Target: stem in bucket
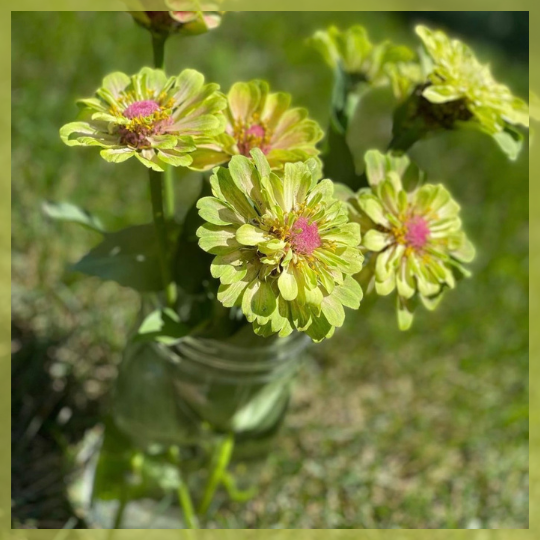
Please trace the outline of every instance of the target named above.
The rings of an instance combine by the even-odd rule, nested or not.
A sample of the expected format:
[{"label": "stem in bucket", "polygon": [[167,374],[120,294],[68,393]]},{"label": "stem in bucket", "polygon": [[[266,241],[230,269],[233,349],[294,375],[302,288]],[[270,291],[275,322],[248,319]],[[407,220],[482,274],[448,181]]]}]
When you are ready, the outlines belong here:
[{"label": "stem in bucket", "polygon": [[237,487],[236,482],[232,474],[227,471],[226,470],[223,474],[222,482],[229,496],[233,501],[238,502],[245,502],[250,500],[257,494],[258,490],[256,486],[254,486],[246,490],[241,490]]},{"label": "stem in bucket", "polygon": [[107,535],[108,540],[112,539],[115,529],[121,529],[122,522],[129,498],[129,489],[124,480],[124,482],[121,487],[121,497],[119,503],[118,509],[117,509],[114,521],[113,526],[108,536]]},{"label": "stem in bucket", "polygon": [[188,529],[200,529],[199,525],[192,501],[187,484],[184,482],[183,478],[180,478],[180,484],[178,490],[178,495],[179,503],[183,511],[185,522]]},{"label": "stem in bucket", "polygon": [[208,511],[216,491],[223,479],[226,470],[231,458],[234,447],[234,433],[229,433],[216,448],[215,452],[212,459],[212,466],[201,503],[198,512],[201,515],[205,515]]},{"label": "stem in bucket", "polygon": [[153,217],[157,240],[157,246],[160,268],[168,306],[174,308],[177,297],[176,285],[172,279],[171,270],[169,262],[168,250],[169,244],[167,232],[167,226],[164,213],[163,182],[163,173],[149,169],[149,179]]},{"label": "stem in bucket", "polygon": [[194,510],[194,507],[187,483],[184,479],[180,467],[180,451],[178,446],[171,446],[169,449],[169,454],[177,465],[178,469],[179,481],[178,491],[177,492],[179,504],[183,512],[184,521],[186,525],[186,529],[199,529],[199,524],[198,519]]}]

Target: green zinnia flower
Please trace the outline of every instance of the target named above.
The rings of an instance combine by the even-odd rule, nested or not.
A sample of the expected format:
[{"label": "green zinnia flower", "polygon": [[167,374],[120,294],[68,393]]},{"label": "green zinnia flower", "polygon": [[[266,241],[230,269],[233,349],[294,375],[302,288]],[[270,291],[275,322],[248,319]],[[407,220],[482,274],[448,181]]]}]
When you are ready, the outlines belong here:
[{"label": "green zinnia flower", "polygon": [[415,54],[405,46],[397,46],[388,41],[376,45],[372,44],[364,27],[356,25],[342,31],[333,25],[325,31],[317,31],[311,39],[312,43],[321,53],[327,64],[333,69],[341,68],[347,74],[357,76],[357,82],[365,82],[372,86],[383,86],[388,84],[390,80],[388,72],[389,67],[394,64],[413,60]]},{"label": "green zinnia flower", "polygon": [[330,337],[336,328],[343,324],[345,315],[343,306],[358,309],[362,296],[362,289],[351,276],[361,271],[363,258],[359,249],[360,229],[358,223],[349,223],[347,205],[333,198],[333,181],[320,180],[320,167],[313,157],[304,163],[287,163],[281,176],[273,173],[262,151],[256,148],[251,153],[254,162],[243,156],[233,156],[228,169],[216,168],[211,179],[213,197],[205,197],[198,202],[199,213],[207,223],[198,229],[199,244],[202,249],[216,256],[211,267],[212,276],[221,280],[218,297],[225,307],[239,306],[257,334],[267,336],[277,333],[284,337],[296,329],[306,332],[315,342]]},{"label": "green zinnia flower", "polygon": [[303,161],[319,154],[316,144],[323,138],[323,132],[318,123],[308,117],[308,111],[303,108],[290,108],[291,96],[285,92],[269,93],[269,84],[259,79],[249,82],[239,82],[234,84],[228,94],[228,107],[225,113],[227,120],[226,132],[216,139],[216,143],[200,146],[194,156],[194,167],[205,171],[216,165],[228,163],[233,155],[250,156],[251,149],[258,148],[265,154],[271,169],[282,169],[285,163]]},{"label": "green zinnia flower", "polygon": [[97,90],[95,98],[79,100],[81,110],[77,121],[64,126],[60,131],[61,138],[68,146],[97,146],[102,148],[101,155],[105,160],[112,162],[122,162],[134,156],[146,166],[158,171],[163,171],[166,163],[175,166],[190,166],[192,162],[191,154],[197,147],[223,132],[225,125],[225,118],[221,111],[226,107],[226,101],[217,84],[204,84],[204,76],[195,70],[185,70],[176,77],[167,77],[163,71],[144,67],[139,73],[131,77],[119,72],[111,74],[104,78],[102,87]]},{"label": "green zinnia flower", "polygon": [[422,90],[422,96],[431,103],[437,105],[446,105],[443,115],[451,120],[462,121],[473,120],[484,131],[493,136],[498,143],[508,152],[511,157],[515,157],[517,151],[509,149],[510,142],[509,137],[515,138],[519,136],[511,126],[521,125],[529,128],[529,106],[525,101],[513,95],[508,87],[497,82],[491,73],[489,66],[481,64],[468,46],[456,39],[451,39],[441,31],[433,31],[423,26],[416,26],[416,32],[422,40],[432,63],[429,70],[428,83]]},{"label": "green zinnia flower", "polygon": [[469,262],[474,258],[475,250],[463,231],[459,216],[460,208],[443,185],[424,184],[409,192],[405,191],[402,184],[402,178],[410,163],[407,157],[394,157],[390,154],[384,155],[377,151],[370,151],[366,154],[367,176],[371,187],[360,190],[352,200],[353,214],[365,230],[361,245],[370,252],[370,265],[374,271],[370,285],[379,295],[387,295],[397,289],[398,322],[401,329],[406,330],[412,325],[414,299],[418,297],[428,309],[435,309],[445,289],[456,287],[456,275],[471,275],[461,264]]}]

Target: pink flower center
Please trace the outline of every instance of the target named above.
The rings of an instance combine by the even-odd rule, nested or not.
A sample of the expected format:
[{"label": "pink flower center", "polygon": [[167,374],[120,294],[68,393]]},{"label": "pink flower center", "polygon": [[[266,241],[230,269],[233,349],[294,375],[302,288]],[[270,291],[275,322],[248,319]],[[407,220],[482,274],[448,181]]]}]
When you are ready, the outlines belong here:
[{"label": "pink flower center", "polygon": [[406,227],[405,240],[407,244],[415,249],[422,249],[428,241],[430,234],[430,230],[428,224],[422,217],[415,216],[408,220],[405,225]]},{"label": "pink flower center", "polygon": [[262,126],[258,125],[253,125],[246,131],[246,135],[251,135],[257,138],[263,138],[265,135],[265,130]]},{"label": "pink flower center", "polygon": [[268,134],[265,128],[259,124],[253,124],[248,129],[242,128],[236,130],[235,137],[237,140],[238,147],[240,154],[250,158],[250,151],[254,148],[260,148],[266,155],[270,150],[269,139]]},{"label": "pink flower center", "polygon": [[321,246],[321,239],[319,234],[317,225],[315,223],[309,224],[308,220],[304,217],[302,217],[297,220],[293,226],[293,231],[291,235],[291,246],[295,252],[305,255],[311,255],[315,249]]},{"label": "pink flower center", "polygon": [[138,101],[131,104],[127,107],[123,113],[124,117],[129,119],[138,118],[142,118],[152,116],[156,112],[160,110],[160,106],[154,101],[150,100],[144,100],[142,101]]}]

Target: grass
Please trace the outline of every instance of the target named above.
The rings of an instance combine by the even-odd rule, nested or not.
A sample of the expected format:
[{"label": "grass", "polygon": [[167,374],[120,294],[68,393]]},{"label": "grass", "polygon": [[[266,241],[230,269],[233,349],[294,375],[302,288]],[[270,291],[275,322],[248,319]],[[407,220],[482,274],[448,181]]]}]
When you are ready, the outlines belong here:
[{"label": "grass", "polygon": [[[419,144],[411,153],[432,180],[444,180],[462,204],[464,223],[478,250],[473,279],[462,282],[435,313],[420,312],[410,333],[398,332],[392,302],[383,300],[349,315],[345,326],[333,340],[312,349],[313,361],[302,371],[287,420],[261,479],[259,495],[246,505],[225,504],[207,526],[225,528],[528,528],[528,150],[514,163],[508,163],[490,140],[475,133],[453,133]],[[90,150],[69,149],[60,143],[57,129],[75,116],[74,98],[91,95],[104,75],[113,70],[134,72],[151,60],[148,36],[123,13],[15,12],[13,16],[12,179],[14,367],[28,366],[35,376],[14,381],[14,413],[45,440],[41,456],[27,448],[16,455],[16,470],[29,470],[29,478],[14,493],[16,526],[52,528],[50,507],[63,481],[55,478],[52,489],[29,493],[41,474],[37,464],[46,456],[69,455],[70,445],[108,409],[110,390],[127,336],[140,304],[135,292],[64,271],[99,240],[94,234],[73,226],[48,222],[39,211],[42,200],[69,200],[96,212],[113,228],[150,221],[145,171],[133,163],[109,166]],[[172,73],[186,66],[197,68],[227,89],[233,81],[261,77],[294,95],[295,103],[308,107],[315,118],[326,125],[330,75],[302,40],[332,17],[343,25],[364,21],[376,40],[391,35],[397,41],[412,41],[411,31],[387,13],[368,12],[351,14],[320,12],[275,15],[252,12],[229,14],[221,28],[208,36],[170,42],[167,66]],[[389,96],[383,92],[367,99],[352,128],[351,141],[360,162],[364,149],[387,142]],[[481,53],[519,94],[527,94],[528,68],[485,47]],[[70,520],[69,509],[59,500],[53,517],[57,527]],[[59,399],[46,408],[51,394]]]}]

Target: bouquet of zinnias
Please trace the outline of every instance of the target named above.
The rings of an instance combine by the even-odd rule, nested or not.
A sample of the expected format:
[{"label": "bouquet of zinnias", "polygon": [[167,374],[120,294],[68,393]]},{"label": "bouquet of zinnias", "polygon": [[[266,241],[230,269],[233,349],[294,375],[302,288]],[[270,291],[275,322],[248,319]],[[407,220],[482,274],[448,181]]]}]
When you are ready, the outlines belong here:
[{"label": "bouquet of zinnias", "polygon": [[[409,329],[417,304],[434,310],[446,292],[455,288],[460,278],[471,274],[466,266],[476,253],[462,228],[459,205],[442,183],[428,183],[405,154],[416,142],[446,130],[473,128],[490,135],[511,160],[516,158],[522,146],[523,128],[529,127],[529,106],[496,80],[465,44],[422,26],[416,27],[423,46],[418,52],[387,42],[373,45],[361,26],[342,31],[334,27],[316,33],[311,41],[334,72],[335,84],[331,106],[331,121],[326,134],[305,109],[293,106],[290,94],[271,90],[264,80],[237,82],[225,93],[196,70],[188,69],[171,76],[164,71],[164,46],[171,34],[195,35],[218,27],[224,13],[218,10],[175,11],[191,3],[169,1],[163,11],[131,11],[136,21],[152,33],[155,63],[133,75],[118,73],[107,75],[93,97],[80,100],[78,118],[60,129],[61,140],[69,146],[97,147],[102,158],[116,165],[135,158],[148,173],[154,223],[106,233],[96,218],[70,204],[46,205],[50,216],[75,221],[100,231],[104,241],[75,265],[78,270],[119,282],[153,298],[153,309],[146,311],[132,342],[159,344],[187,357],[199,346],[250,335],[248,348],[266,341],[274,344],[303,333],[316,342],[330,338],[345,321],[345,308],[359,310],[363,295],[395,295],[399,328]],[[205,509],[218,483],[226,481],[226,464],[236,434],[274,425],[268,415],[277,402],[258,388],[226,416],[213,416],[211,406],[227,410],[230,394],[206,398],[205,410],[195,399],[189,406],[208,427],[228,436],[218,452],[224,459],[211,476],[201,508]],[[372,149],[364,155],[365,172],[357,172],[346,139],[350,120],[363,96],[372,88],[391,87],[396,97],[392,138],[385,153]],[[175,218],[174,173],[178,167],[198,171],[205,177],[200,197],[182,224]],[[185,517],[193,524],[195,516],[183,496]],[[257,421],[249,407],[257,401]],[[132,254],[117,261],[113,253]],[[137,1],[133,7],[157,7]],[[206,381],[211,377],[209,364],[205,364]],[[189,383],[180,377],[180,387]]]}]

